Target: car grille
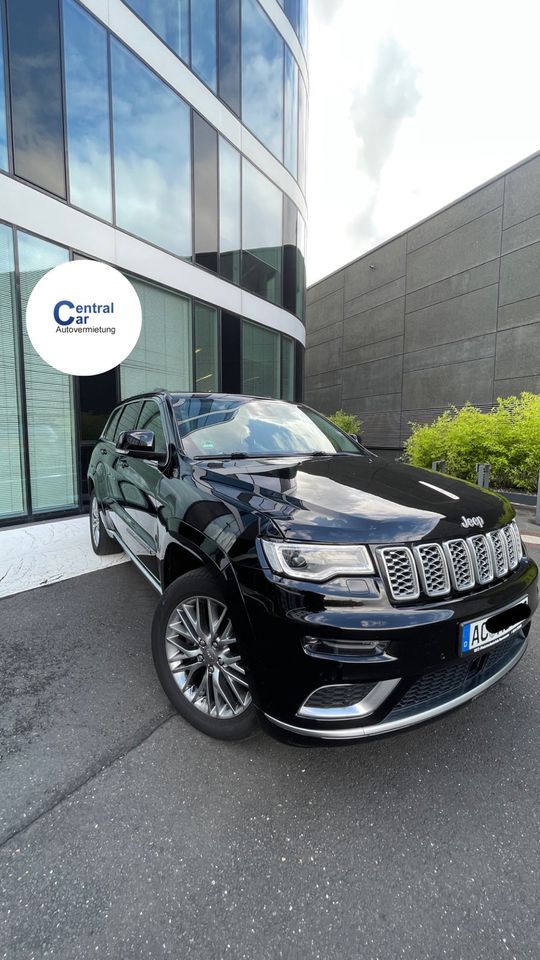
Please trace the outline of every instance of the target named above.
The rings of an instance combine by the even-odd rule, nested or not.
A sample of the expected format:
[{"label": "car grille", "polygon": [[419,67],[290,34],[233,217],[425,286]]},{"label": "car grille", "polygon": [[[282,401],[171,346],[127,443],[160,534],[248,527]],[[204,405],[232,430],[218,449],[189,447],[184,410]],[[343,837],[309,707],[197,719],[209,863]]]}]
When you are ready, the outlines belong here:
[{"label": "car grille", "polygon": [[526,642],[521,631],[517,636],[510,637],[482,655],[471,660],[466,660],[426,673],[414,683],[386,717],[385,722],[415,714],[452,700],[479,685],[496,673],[511,659]]},{"label": "car grille", "polygon": [[503,577],[517,567],[523,555],[522,543],[516,523],[512,522],[506,526],[493,532],[448,540],[441,544],[435,543],[420,544],[412,548],[405,546],[379,548],[378,553],[392,599],[399,602],[418,599],[422,591],[427,597],[438,597],[448,595],[451,591],[464,592],[483,586]]}]

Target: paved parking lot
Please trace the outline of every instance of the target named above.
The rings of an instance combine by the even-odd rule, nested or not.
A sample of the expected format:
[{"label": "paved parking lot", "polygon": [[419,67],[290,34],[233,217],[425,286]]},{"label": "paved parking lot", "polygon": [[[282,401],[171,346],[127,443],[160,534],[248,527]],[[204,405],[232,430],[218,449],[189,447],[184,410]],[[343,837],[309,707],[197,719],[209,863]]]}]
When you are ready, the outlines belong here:
[{"label": "paved parking lot", "polygon": [[[304,749],[283,746],[261,734],[247,742],[229,745],[207,739],[173,715],[153,672],[148,635],[156,595],[132,566],[125,564],[0,600],[0,658],[2,701],[0,710],[0,956],[9,960],[88,957],[131,958],[279,958],[455,960],[537,960],[540,938],[538,860],[540,617],[536,623],[529,652],[513,673],[465,709],[415,732],[355,747]],[[540,559],[540,543],[530,548]]]}]

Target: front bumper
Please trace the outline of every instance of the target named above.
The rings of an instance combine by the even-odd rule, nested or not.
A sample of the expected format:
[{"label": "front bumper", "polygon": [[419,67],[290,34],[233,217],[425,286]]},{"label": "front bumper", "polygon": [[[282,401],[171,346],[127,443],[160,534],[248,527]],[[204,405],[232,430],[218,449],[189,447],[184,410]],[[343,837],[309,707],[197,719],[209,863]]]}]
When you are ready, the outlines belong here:
[{"label": "front bumper", "polygon": [[[503,580],[482,590],[436,602],[399,607],[389,604],[380,580],[336,580],[324,585],[304,585],[278,578],[269,571],[251,566],[237,571],[251,621],[252,637],[245,654],[256,705],[264,727],[276,738],[296,742],[345,742],[392,733],[428,721],[477,697],[504,676],[519,662],[527,647],[530,620],[538,602],[536,565],[525,556],[517,569]],[[500,611],[526,596],[531,614],[510,637],[476,654],[460,657],[458,651],[460,624]],[[365,686],[375,706],[365,712],[362,697],[342,719],[323,719],[301,708],[319,688],[351,684]],[[374,653],[365,653],[360,645],[368,640],[374,644]],[[319,711],[329,718],[331,712]]]}]

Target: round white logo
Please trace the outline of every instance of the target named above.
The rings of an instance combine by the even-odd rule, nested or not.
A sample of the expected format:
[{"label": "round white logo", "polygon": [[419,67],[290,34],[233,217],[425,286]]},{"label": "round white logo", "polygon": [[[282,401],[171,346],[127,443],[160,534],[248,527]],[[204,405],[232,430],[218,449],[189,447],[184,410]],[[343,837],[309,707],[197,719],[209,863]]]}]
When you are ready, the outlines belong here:
[{"label": "round white logo", "polygon": [[119,271],[110,266],[94,261],[77,260],[62,264],[47,272],[36,285],[29,299],[26,314],[26,324],[29,337],[35,350],[49,365],[66,374],[86,376],[102,373],[120,364],[131,352],[139,339],[142,321],[141,305],[134,287]]}]

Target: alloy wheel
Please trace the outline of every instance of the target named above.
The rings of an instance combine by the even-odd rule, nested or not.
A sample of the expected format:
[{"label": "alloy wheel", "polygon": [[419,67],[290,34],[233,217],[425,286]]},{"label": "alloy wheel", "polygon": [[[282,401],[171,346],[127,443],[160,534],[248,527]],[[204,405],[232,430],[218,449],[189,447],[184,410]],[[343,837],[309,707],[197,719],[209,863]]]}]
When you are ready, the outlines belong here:
[{"label": "alloy wheel", "polygon": [[92,500],[91,513],[91,528],[93,541],[96,546],[99,544],[100,534],[100,521],[99,506],[95,495]]},{"label": "alloy wheel", "polygon": [[224,604],[210,597],[196,596],[185,600],[175,608],[168,622],[166,632],[166,655],[172,675],[181,692],[191,704],[207,715],[216,719],[230,719],[243,713],[251,705],[251,698],[228,611]]}]

